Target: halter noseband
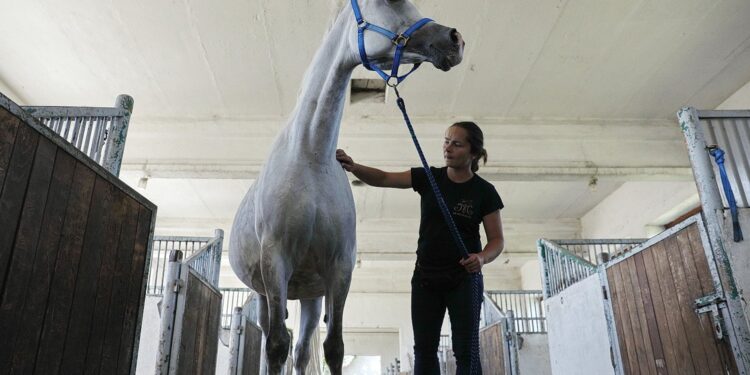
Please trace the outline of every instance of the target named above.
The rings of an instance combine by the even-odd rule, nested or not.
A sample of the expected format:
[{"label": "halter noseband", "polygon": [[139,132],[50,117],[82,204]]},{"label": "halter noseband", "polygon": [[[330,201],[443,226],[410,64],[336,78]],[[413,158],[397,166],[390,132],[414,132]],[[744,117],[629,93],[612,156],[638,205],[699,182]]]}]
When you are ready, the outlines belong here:
[{"label": "halter noseband", "polygon": [[[363,18],[357,0],[351,0],[352,8],[357,22],[358,34],[358,43],[360,58],[364,67],[379,74],[389,86],[395,87],[419,67],[422,63],[416,63],[410,71],[402,76],[398,76],[398,71],[403,51],[413,33],[426,24],[434,20],[425,17],[418,21],[401,34],[397,34],[377,25],[367,22]],[[371,63],[367,57],[364,40],[364,34],[365,30],[369,30],[374,31],[390,39],[396,47],[393,63],[390,75]],[[396,83],[391,83],[392,78],[396,78]]]}]

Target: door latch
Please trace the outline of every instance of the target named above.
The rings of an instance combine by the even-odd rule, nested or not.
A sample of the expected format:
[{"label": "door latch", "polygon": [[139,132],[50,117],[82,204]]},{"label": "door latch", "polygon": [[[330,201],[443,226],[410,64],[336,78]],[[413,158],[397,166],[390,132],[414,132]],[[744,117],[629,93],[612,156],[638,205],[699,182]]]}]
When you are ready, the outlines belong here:
[{"label": "door latch", "polygon": [[721,295],[715,294],[712,295],[705,296],[695,300],[695,312],[698,314],[710,313],[714,333],[717,339],[721,340],[724,336],[723,320],[719,310],[726,307],[725,299]]}]

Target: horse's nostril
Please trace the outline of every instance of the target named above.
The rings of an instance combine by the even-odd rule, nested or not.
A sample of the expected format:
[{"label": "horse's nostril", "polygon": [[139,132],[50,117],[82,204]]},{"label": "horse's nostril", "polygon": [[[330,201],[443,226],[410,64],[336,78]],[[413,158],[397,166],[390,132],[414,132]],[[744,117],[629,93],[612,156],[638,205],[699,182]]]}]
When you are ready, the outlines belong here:
[{"label": "horse's nostril", "polygon": [[452,42],[457,45],[461,45],[463,44],[463,40],[461,35],[455,28],[450,30],[450,37]]}]

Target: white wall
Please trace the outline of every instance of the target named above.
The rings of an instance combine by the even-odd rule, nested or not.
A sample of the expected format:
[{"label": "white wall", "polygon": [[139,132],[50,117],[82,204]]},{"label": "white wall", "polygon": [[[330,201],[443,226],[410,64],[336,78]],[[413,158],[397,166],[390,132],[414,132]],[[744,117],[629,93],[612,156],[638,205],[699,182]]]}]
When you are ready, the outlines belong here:
[{"label": "white wall", "polygon": [[541,271],[540,264],[538,260],[527,261],[520,269],[521,279],[521,285],[523,290],[542,290],[542,284]]},{"label": "white wall", "polygon": [[549,349],[549,342],[547,334],[520,334],[523,341],[518,353],[519,365],[519,373],[522,375],[547,375],[551,374],[550,356]]},{"label": "white wall", "polygon": [[729,110],[733,109],[738,110],[743,110],[750,109],[750,81],[728,98],[721,104],[716,109]]},{"label": "white wall", "polygon": [[161,297],[155,297],[147,296],[145,299],[143,316],[140,339],[136,371],[136,375],[151,375],[155,373],[155,369],[158,352],[158,348],[161,324],[159,312],[156,304],[161,300]]},{"label": "white wall", "polygon": [[[410,300],[410,293],[349,293],[345,309],[344,324],[345,330],[355,331],[360,330],[388,330],[392,332],[398,332],[398,346],[397,351],[403,369],[410,369],[413,358],[413,337],[411,325]],[[394,358],[383,358],[387,365]],[[448,324],[444,322],[442,331],[446,331]],[[346,353],[350,354],[347,348]]]},{"label": "white wall", "polygon": [[[399,346],[399,342],[400,336],[398,331],[357,331],[349,330],[344,333],[344,339],[346,351],[346,355],[354,355],[358,357],[366,356],[367,357],[374,356],[380,358],[380,373],[384,373],[388,367],[396,358],[400,359]],[[348,372],[354,373],[356,367],[351,367]]]},{"label": "white wall", "polygon": [[614,375],[614,371],[610,357],[610,346],[604,310],[602,291],[598,275],[595,274],[569,287],[559,294],[544,301],[547,312],[550,363],[553,375]]},{"label": "white wall", "polygon": [[648,238],[661,231],[662,226],[699,205],[699,201],[694,181],[669,182],[645,181],[643,182],[627,182],[587,213],[581,219],[582,231],[581,238]]}]

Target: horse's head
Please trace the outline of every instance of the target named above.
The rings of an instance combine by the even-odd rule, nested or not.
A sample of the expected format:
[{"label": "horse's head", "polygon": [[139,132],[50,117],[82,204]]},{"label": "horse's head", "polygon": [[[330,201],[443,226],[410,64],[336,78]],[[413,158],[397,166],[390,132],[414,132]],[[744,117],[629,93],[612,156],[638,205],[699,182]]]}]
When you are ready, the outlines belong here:
[{"label": "horse's head", "polygon": [[[429,61],[437,68],[446,71],[461,62],[465,43],[461,35],[456,29],[444,26],[434,22],[429,22],[414,32],[406,45],[400,63],[411,64]],[[398,34],[403,32],[408,28],[423,18],[412,2],[408,0],[358,0],[362,15],[365,21],[384,28]],[[375,32],[367,31],[364,36],[367,53],[370,62],[382,69],[390,69],[392,65],[396,46],[392,41],[382,35]],[[357,33],[353,32],[350,40],[355,52],[358,48]]]}]

